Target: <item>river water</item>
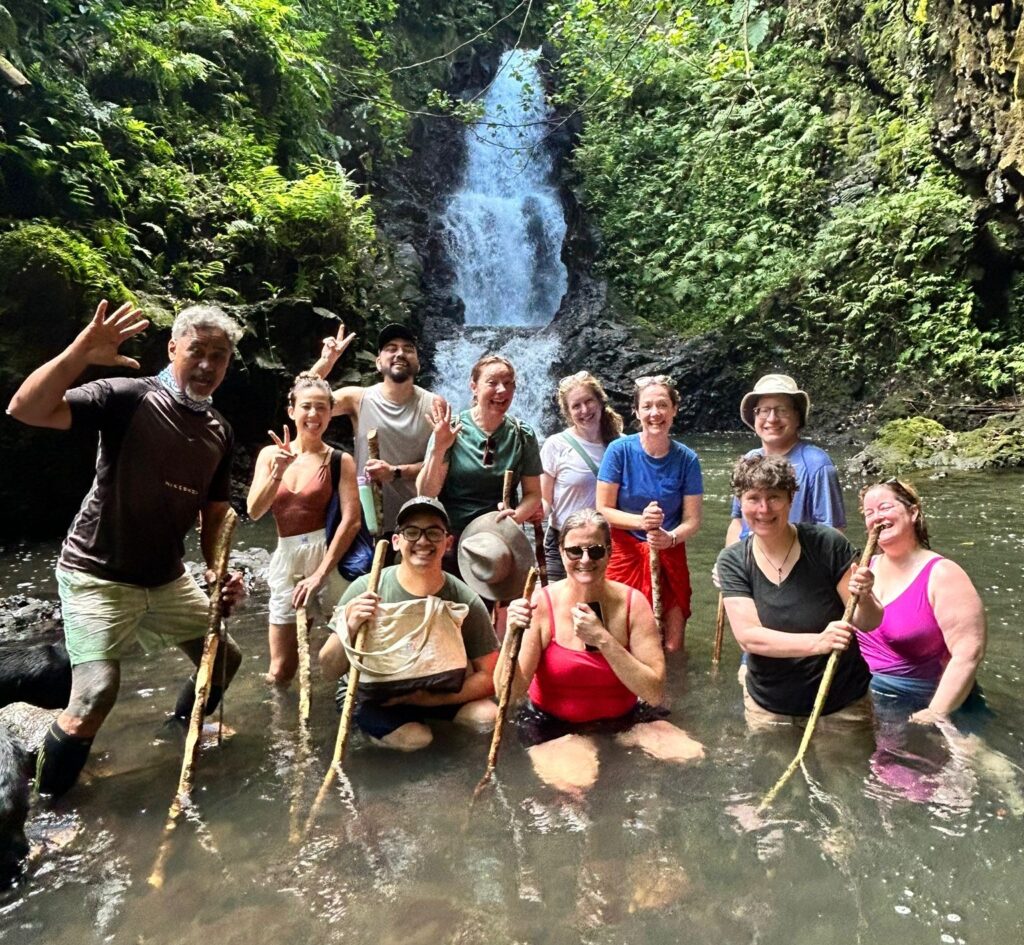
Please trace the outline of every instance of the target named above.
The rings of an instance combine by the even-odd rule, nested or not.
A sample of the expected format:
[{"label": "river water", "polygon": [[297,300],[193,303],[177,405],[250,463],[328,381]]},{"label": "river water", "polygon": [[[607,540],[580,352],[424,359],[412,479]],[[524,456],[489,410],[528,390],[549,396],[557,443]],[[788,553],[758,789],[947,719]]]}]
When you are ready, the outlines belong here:
[{"label": "river water", "polygon": [[[435,744],[414,756],[385,753],[355,735],[345,767],[350,781],[330,796],[307,842],[291,844],[288,831],[304,818],[331,754],[337,720],[329,690],[317,684],[308,743],[299,738],[295,695],[274,696],[260,680],[266,665],[266,592],[259,586],[230,625],[247,656],[227,699],[226,721],[238,734],[200,756],[196,819],[178,826],[162,892],[146,885],[180,765],[180,749],[153,740],[188,666],[173,652],[126,659],[119,703],[98,738],[85,777],[60,810],[31,820],[33,839],[46,843],[24,885],[0,897],[0,942],[83,943],[382,943],[386,945],[505,943],[751,943],[775,945],[900,941],[901,945],[1021,942],[1024,705],[1020,699],[1024,654],[1018,609],[1024,529],[1020,474],[960,474],[921,480],[936,547],[961,562],[975,579],[988,607],[992,641],[980,677],[995,715],[977,737],[949,744],[933,729],[897,727],[880,738],[812,745],[807,761],[765,819],[752,811],[796,751],[793,735],[747,736],[735,677],[739,651],[728,635],[719,672],[710,666],[715,597],[707,576],[728,522],[727,471],[732,458],[751,444],[748,437],[689,436],[705,471],[705,527],[689,547],[696,594],[686,653],[668,661],[672,719],[707,746],[707,759],[691,768],[663,765],[605,740],[598,783],[583,799],[562,796],[539,783],[512,732],[502,752],[497,782],[468,817],[470,796],[485,764],[489,738],[437,725]],[[1,593],[52,597],[54,545],[33,545],[7,554]],[[263,522],[239,528],[236,548],[269,548],[274,537]],[[855,508],[855,483],[846,487],[847,508]]]}]

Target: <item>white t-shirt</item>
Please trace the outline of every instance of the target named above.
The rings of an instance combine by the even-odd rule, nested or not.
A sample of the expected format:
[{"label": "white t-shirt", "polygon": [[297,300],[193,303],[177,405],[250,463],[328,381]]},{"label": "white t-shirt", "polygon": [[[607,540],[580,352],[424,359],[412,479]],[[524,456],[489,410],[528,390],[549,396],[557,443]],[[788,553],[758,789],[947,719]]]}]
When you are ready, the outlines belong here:
[{"label": "white t-shirt", "polygon": [[[582,508],[595,507],[596,499],[596,474],[565,438],[564,432],[547,437],[541,449],[542,471],[554,479],[552,511],[550,520],[552,527],[559,529],[570,514]],[[583,439],[569,431],[564,431],[571,434],[599,468],[606,449],[605,443],[593,443]]]}]

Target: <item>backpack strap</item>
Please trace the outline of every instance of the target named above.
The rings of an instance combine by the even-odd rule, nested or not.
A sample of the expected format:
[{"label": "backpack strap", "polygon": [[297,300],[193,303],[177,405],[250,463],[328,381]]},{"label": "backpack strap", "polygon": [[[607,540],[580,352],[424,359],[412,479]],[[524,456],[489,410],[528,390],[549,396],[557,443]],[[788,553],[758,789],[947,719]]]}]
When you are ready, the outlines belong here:
[{"label": "backpack strap", "polygon": [[599,468],[593,459],[584,449],[577,439],[567,432],[561,434],[563,439],[584,461],[588,467],[595,476],[598,474]]},{"label": "backpack strap", "polygon": [[332,492],[337,493],[339,485],[342,454],[341,450],[332,447],[330,459],[330,469]]}]

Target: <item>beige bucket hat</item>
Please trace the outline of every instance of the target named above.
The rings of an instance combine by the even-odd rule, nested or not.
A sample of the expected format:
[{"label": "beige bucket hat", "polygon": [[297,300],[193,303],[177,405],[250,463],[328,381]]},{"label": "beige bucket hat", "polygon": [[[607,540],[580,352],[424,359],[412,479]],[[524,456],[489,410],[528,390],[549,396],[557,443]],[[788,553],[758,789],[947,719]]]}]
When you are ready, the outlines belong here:
[{"label": "beige bucket hat", "polygon": [[754,409],[759,398],[768,395],[787,395],[793,398],[795,405],[801,416],[800,427],[804,426],[807,421],[811,406],[809,395],[799,388],[792,377],[782,374],[767,374],[758,379],[752,391],[743,396],[740,406],[740,415],[743,422],[752,429],[754,428]]},{"label": "beige bucket hat", "polygon": [[472,589],[488,600],[512,600],[521,596],[529,570],[536,564],[533,548],[520,526],[509,518],[497,521],[498,512],[492,512],[474,519],[461,535],[458,547],[458,561],[463,580]]}]

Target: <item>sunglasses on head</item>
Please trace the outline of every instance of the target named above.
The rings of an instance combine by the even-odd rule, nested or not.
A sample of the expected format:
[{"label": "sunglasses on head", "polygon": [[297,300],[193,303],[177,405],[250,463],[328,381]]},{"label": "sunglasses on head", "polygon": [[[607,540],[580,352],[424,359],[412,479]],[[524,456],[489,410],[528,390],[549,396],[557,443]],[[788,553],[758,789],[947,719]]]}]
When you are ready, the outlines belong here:
[{"label": "sunglasses on head", "polygon": [[645,376],[635,379],[635,385],[638,389],[655,384],[669,387],[675,387],[673,379],[666,375],[662,374],[660,375]]},{"label": "sunglasses on head", "polygon": [[583,547],[579,546],[567,546],[562,549],[567,558],[574,561],[580,561],[583,557],[585,552],[589,559],[593,561],[600,560],[605,557],[608,549],[604,544]]},{"label": "sunglasses on head", "polygon": [[559,391],[564,391],[575,385],[593,379],[589,372],[584,370],[562,378],[559,382],[558,387]]},{"label": "sunglasses on head", "polygon": [[495,460],[495,444],[492,436],[488,436],[484,441],[482,445],[482,466],[485,468],[493,467]]}]

